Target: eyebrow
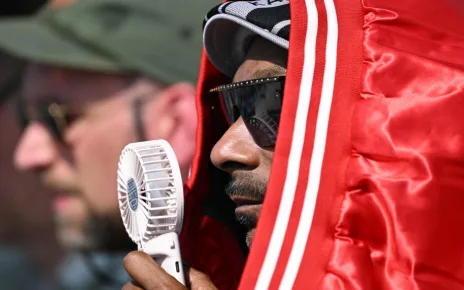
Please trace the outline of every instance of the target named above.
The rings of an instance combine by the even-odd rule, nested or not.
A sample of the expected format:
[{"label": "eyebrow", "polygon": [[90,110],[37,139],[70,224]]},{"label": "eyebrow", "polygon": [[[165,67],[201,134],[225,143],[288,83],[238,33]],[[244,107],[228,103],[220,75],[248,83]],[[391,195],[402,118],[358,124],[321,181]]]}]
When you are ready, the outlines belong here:
[{"label": "eyebrow", "polygon": [[273,77],[277,76],[286,75],[286,69],[280,66],[277,65],[272,67],[264,69],[260,69],[255,71],[251,74],[251,79],[256,79],[269,77]]}]

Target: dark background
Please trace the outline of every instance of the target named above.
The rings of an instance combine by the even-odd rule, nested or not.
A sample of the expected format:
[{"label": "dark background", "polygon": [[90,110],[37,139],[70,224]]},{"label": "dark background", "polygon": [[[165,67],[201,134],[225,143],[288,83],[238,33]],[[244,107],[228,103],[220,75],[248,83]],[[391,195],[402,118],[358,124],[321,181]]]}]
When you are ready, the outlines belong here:
[{"label": "dark background", "polygon": [[0,17],[18,15],[26,15],[34,12],[42,6],[46,1],[44,0],[2,0],[0,3]]}]

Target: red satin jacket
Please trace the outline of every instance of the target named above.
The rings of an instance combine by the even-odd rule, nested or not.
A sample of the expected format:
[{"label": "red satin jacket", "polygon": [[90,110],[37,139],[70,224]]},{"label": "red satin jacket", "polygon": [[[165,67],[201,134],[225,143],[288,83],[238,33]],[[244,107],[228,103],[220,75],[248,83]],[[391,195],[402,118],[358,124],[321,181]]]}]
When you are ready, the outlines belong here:
[{"label": "red satin jacket", "polygon": [[406,289],[464,289],[464,190],[464,0],[291,0],[291,31],[287,78],[281,119],[269,185],[253,245],[242,274],[245,259],[234,231],[223,223],[206,215],[200,205],[212,194],[211,184],[218,173],[209,162],[210,149],[228,127],[219,109],[218,99],[208,93],[208,89],[227,82],[203,55],[198,91],[199,125],[197,147],[191,178],[187,183],[185,223],[181,240],[185,258],[194,266],[208,273],[220,289],[236,289],[240,279],[240,289]]}]

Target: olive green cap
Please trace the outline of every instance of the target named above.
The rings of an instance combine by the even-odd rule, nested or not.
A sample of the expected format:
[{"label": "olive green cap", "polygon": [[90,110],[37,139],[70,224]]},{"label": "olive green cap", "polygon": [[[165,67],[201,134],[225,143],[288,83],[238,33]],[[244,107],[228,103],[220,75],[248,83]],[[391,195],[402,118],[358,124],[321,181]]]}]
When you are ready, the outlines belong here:
[{"label": "olive green cap", "polygon": [[22,59],[56,66],[123,74],[134,73],[143,75],[167,84],[183,81],[196,82],[198,73],[202,47],[202,27],[203,17],[210,8],[218,4],[221,0],[78,0],[77,2],[59,9],[46,9],[34,16],[23,18],[10,18],[0,20],[0,49]]}]

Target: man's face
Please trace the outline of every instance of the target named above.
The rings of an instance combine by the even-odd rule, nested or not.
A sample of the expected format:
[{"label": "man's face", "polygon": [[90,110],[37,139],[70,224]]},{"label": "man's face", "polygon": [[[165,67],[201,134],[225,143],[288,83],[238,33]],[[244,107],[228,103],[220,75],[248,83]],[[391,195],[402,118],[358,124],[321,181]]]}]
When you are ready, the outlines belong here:
[{"label": "man's face", "polygon": [[[250,245],[254,236],[271,169],[274,147],[262,148],[255,143],[241,116],[226,132],[213,148],[211,155],[211,160],[215,166],[231,175],[232,181],[226,186],[226,192],[237,205],[235,212],[237,220],[249,229],[247,236],[247,244]],[[238,82],[255,79],[286,75],[287,51],[276,46],[261,38],[257,38],[250,47],[245,61],[239,68],[234,77],[232,82]]]},{"label": "man's face", "polygon": [[[131,79],[128,77],[81,71],[36,65],[30,65],[26,71],[21,91],[25,109],[33,109],[26,114],[30,119],[24,130],[15,152],[15,164],[20,169],[37,173],[45,186],[51,191],[57,224],[58,237],[64,246],[68,248],[94,247],[100,243],[99,239],[105,232],[95,233],[87,227],[100,224],[110,229],[119,229],[125,234],[119,215],[116,185],[117,164],[121,150],[128,143],[136,141],[131,110],[131,102],[135,93],[130,89]],[[66,122],[61,138],[57,138],[46,124],[34,118],[37,113],[38,104],[44,104],[48,111],[53,110],[49,105],[54,102],[58,103],[67,115]]]}]

